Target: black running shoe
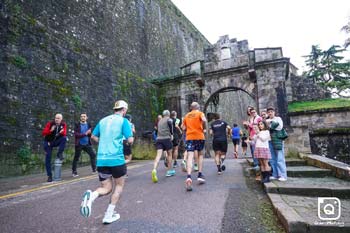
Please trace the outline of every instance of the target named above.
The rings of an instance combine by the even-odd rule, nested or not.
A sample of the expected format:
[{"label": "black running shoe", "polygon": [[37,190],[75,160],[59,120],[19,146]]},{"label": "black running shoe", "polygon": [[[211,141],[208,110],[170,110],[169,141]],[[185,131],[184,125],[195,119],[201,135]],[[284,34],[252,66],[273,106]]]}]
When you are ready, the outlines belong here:
[{"label": "black running shoe", "polygon": [[225,164],[222,164],[221,166],[221,170],[224,171],[225,171],[226,167]]},{"label": "black running shoe", "polygon": [[177,166],[177,161],[175,160],[173,164],[173,168],[176,168]]}]

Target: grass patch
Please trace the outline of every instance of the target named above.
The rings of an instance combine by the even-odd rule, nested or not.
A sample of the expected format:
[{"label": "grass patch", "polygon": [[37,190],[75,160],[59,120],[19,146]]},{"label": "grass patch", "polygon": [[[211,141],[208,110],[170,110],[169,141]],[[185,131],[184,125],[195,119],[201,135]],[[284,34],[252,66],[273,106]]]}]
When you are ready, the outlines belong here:
[{"label": "grass patch", "polygon": [[288,105],[288,112],[299,112],[317,110],[330,109],[339,108],[350,107],[350,98],[338,98],[334,99],[326,99],[314,101],[297,102],[293,102],[289,104]]},{"label": "grass patch", "polygon": [[268,232],[271,233],[283,233],[285,232],[281,225],[279,224],[276,218],[276,216],[273,210],[272,206],[270,202],[266,200],[264,200],[259,206],[259,211],[262,217],[262,223],[265,227]]},{"label": "grass patch", "polygon": [[138,141],[140,142],[135,143],[132,148],[132,155],[133,159],[138,160],[153,160],[156,156],[156,150],[154,145],[150,143],[146,143],[142,142]]}]

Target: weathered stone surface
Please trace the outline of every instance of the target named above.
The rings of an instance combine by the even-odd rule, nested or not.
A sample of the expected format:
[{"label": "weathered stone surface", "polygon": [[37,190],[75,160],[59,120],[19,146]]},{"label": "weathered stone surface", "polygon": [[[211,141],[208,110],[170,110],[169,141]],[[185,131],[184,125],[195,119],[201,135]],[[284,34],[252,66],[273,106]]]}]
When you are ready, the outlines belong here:
[{"label": "weathered stone surface", "polygon": [[350,111],[347,107],[342,109],[337,109],[317,111],[309,111],[294,113],[289,113],[290,119],[290,137],[287,139],[286,144],[289,149],[296,149],[301,152],[310,152],[331,158],[350,164]]},{"label": "weathered stone surface", "polygon": [[[204,107],[201,109],[207,112],[219,93],[230,91],[239,91],[247,93],[255,103],[243,102],[246,106],[251,105],[256,106],[258,110],[266,109],[269,106],[275,106],[283,120],[288,124],[287,111],[287,91],[285,83],[289,75],[289,59],[282,56],[282,48],[261,48],[249,50],[247,40],[238,41],[235,39],[230,39],[227,35],[220,37],[216,44],[205,49],[204,54],[204,60],[190,63],[182,67],[183,75],[172,77],[161,80],[154,80],[154,83],[158,85],[166,92],[165,96],[167,99],[183,97],[178,103],[176,109],[180,112],[187,112],[191,101],[196,100]],[[234,105],[236,100],[230,100],[234,103],[227,102],[223,104],[223,109],[230,109]],[[195,81],[199,79],[202,81],[200,85]],[[247,117],[243,116],[237,121],[241,121]],[[240,111],[241,110],[237,108],[232,110]],[[177,91],[169,91],[170,88]],[[201,68],[199,69],[199,62]]]},{"label": "weathered stone surface", "polygon": [[289,81],[290,81],[291,88],[292,92],[291,98],[288,100],[289,102],[294,101],[304,101],[317,100],[332,97],[327,92],[318,85],[315,84],[312,79],[309,79],[304,77],[292,75]]},{"label": "weathered stone surface", "polygon": [[3,157],[8,153],[15,153],[17,149],[27,143],[35,152],[42,153],[40,132],[47,120],[52,119],[55,112],[62,112],[69,128],[69,136],[72,140],[73,122],[77,120],[81,110],[87,111],[91,122],[96,124],[99,119],[111,112],[111,107],[116,99],[127,99],[137,130],[141,133],[143,129],[152,128],[153,118],[161,109],[157,99],[159,92],[148,82],[149,78],[177,73],[182,65],[194,60],[203,59],[203,50],[209,43],[174,5],[170,0],[164,0],[78,1],[48,1],[44,0],[32,1],[7,0],[0,2],[0,98],[2,105],[0,112],[0,142],[0,152]]},{"label": "weathered stone surface", "polygon": [[310,154],[301,154],[301,157],[307,161],[308,165],[316,166],[321,168],[330,169],[334,172],[335,172],[336,177],[347,180],[350,180],[350,176],[349,167],[348,165],[342,162],[337,161],[333,159],[330,159],[326,157],[318,155]]}]

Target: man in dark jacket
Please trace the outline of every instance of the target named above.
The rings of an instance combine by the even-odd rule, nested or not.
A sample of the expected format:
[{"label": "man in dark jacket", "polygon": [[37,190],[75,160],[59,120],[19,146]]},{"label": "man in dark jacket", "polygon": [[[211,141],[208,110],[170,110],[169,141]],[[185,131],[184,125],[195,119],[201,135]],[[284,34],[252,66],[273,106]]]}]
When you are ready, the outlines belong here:
[{"label": "man in dark jacket", "polygon": [[51,158],[52,151],[54,147],[58,147],[57,157],[61,160],[63,160],[63,153],[67,139],[66,137],[67,127],[66,123],[63,121],[63,117],[61,113],[57,113],[54,120],[48,122],[42,132],[42,134],[44,137],[44,149],[46,154],[45,163],[48,178],[47,182],[52,182]]},{"label": "man in dark jacket", "polygon": [[80,118],[80,122],[76,123],[75,126],[74,132],[75,138],[75,154],[72,165],[72,173],[73,177],[77,177],[78,176],[77,169],[77,162],[78,162],[81,155],[81,151],[83,150],[90,155],[90,159],[92,171],[94,174],[96,171],[96,155],[91,145],[91,140],[90,140],[92,128],[90,124],[90,123],[87,122],[88,117],[86,113],[81,113]]}]

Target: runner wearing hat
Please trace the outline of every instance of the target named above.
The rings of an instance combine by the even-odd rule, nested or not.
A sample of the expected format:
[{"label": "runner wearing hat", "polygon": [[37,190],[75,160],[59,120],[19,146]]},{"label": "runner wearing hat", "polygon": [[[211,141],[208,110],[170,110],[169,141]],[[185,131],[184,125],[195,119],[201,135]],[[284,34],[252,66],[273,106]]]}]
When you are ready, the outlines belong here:
[{"label": "runner wearing hat", "polygon": [[99,121],[92,134],[91,139],[99,143],[97,155],[97,169],[101,186],[94,191],[88,190],[84,193],[80,209],[80,213],[85,217],[90,217],[92,210],[92,204],[95,199],[100,196],[106,195],[112,192],[111,199],[102,221],[105,225],[111,223],[119,219],[121,217],[114,210],[117,203],[123,190],[125,180],[124,177],[127,170],[123,150],[123,138],[126,138],[128,144],[132,144],[134,140],[130,123],[124,117],[128,109],[128,105],[124,100],[120,100],[115,103],[114,108],[114,114],[107,116]]}]

